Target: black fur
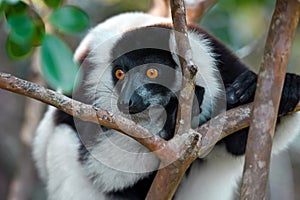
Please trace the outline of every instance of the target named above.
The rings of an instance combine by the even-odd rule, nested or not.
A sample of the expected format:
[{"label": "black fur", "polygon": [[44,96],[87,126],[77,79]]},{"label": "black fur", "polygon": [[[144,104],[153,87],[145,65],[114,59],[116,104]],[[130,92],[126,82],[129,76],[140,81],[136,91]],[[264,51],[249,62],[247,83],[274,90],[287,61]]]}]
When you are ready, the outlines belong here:
[{"label": "black fur", "polygon": [[[257,76],[256,74],[250,71],[245,71],[230,85],[226,88],[227,98],[227,104],[229,109],[236,107],[240,105],[252,102],[254,98],[256,88]],[[293,74],[287,73],[286,75],[278,113],[280,115],[285,115],[294,109],[300,99],[300,94],[299,90],[300,86],[300,76]],[[241,130],[236,133],[229,136],[223,139],[225,143],[227,151],[235,155],[244,155],[247,141],[248,132],[248,128],[245,129]],[[276,122],[279,123],[280,119]]]},{"label": "black fur", "polygon": [[216,38],[206,31],[200,27],[194,25],[190,25],[189,27],[192,31],[200,33],[203,37],[204,39],[208,39],[209,40],[212,47],[213,52],[215,56],[214,56],[217,62],[217,67],[222,77],[223,82],[225,86],[226,87],[231,84],[232,84],[235,79],[242,73],[249,70],[246,66],[246,65],[242,63],[240,59],[235,56],[225,45]]},{"label": "black fur", "polygon": [[149,190],[154,178],[156,174],[156,172],[155,172],[150,175],[150,176],[139,181],[133,186],[120,191],[114,191],[106,194],[106,196],[112,199],[125,200],[141,200],[146,198],[148,191]]},{"label": "black fur", "polygon": [[286,74],[286,75],[284,84],[278,113],[284,115],[293,110],[298,103],[299,102],[300,90],[300,76],[295,74],[288,74],[290,73]]},{"label": "black fur", "polygon": [[66,124],[70,126],[75,132],[76,130],[76,129],[73,117],[70,115],[60,110],[56,110],[54,116],[54,123],[58,125],[61,124]]}]

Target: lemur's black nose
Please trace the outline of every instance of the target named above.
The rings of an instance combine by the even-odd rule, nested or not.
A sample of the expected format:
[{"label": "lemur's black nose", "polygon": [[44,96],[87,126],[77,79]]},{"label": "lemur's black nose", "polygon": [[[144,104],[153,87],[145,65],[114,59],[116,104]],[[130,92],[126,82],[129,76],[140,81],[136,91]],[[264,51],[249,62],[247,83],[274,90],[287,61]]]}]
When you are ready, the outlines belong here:
[{"label": "lemur's black nose", "polygon": [[149,106],[145,104],[142,97],[139,95],[135,93],[129,98],[131,99],[128,100],[120,98],[118,101],[118,107],[120,111],[126,114],[135,114],[143,111]]}]

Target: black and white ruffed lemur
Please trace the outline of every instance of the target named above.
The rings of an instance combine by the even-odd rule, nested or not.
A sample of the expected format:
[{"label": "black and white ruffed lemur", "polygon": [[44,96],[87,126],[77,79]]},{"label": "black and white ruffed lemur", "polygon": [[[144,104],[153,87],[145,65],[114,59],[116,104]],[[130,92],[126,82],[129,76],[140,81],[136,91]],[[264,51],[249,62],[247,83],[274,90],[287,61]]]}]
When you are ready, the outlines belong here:
[{"label": "black and white ruffed lemur", "polygon": [[[118,112],[147,128],[165,140],[169,140],[173,137],[178,103],[177,95],[181,85],[181,69],[170,19],[157,17],[142,13],[125,13],[113,17],[101,23],[89,32],[79,46],[74,56],[76,61],[80,63],[84,78],[79,84],[78,88],[73,94],[73,98],[113,112]],[[60,110],[50,107],[39,125],[34,141],[34,147],[33,154],[39,174],[46,185],[49,199],[54,200],[97,200],[104,199],[111,200],[118,199],[135,200],[144,199],[152,182],[159,164],[158,158],[141,144],[115,130],[74,119]],[[232,52],[219,41],[198,26],[192,25],[188,27],[188,34],[191,45],[193,59],[198,68],[192,117],[192,125],[194,129],[209,120],[212,116],[243,104],[253,101],[256,85],[257,75],[249,70]],[[218,142],[208,155],[195,161],[191,166],[182,181],[173,199],[197,199],[224,200],[233,199],[234,191],[241,177],[243,165],[247,133],[248,129],[244,129]],[[275,154],[286,148],[300,131],[300,113],[295,113],[281,118],[277,125],[272,153]],[[293,74],[287,74],[279,110],[279,114],[285,114],[293,109],[299,101],[300,93],[300,76]]]}]

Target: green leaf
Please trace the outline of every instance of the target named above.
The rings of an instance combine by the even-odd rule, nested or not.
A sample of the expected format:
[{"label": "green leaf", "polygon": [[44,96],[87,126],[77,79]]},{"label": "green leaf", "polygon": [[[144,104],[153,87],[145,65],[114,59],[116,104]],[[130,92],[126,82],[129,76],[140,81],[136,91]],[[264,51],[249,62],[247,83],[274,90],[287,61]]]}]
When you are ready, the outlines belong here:
[{"label": "green leaf", "polygon": [[45,25],[42,19],[41,18],[35,11],[31,10],[30,9],[29,14],[30,16],[33,21],[34,25],[33,36],[31,42],[33,46],[37,46],[41,45],[43,37],[44,37],[45,33]]},{"label": "green leaf", "polygon": [[63,32],[68,33],[74,33],[82,31],[86,29],[89,25],[89,18],[87,14],[85,12],[78,8],[73,6],[68,6],[60,8],[56,10],[54,10],[49,19],[49,20],[55,28]]},{"label": "green leaf", "polygon": [[29,44],[32,39],[34,31],[35,26],[33,20],[26,14],[28,13],[20,13],[22,14],[13,15],[7,18],[8,28],[9,26],[11,38],[10,39],[19,44]]},{"label": "green leaf", "polygon": [[21,44],[17,43],[13,40],[11,35],[9,35],[6,42],[6,49],[10,58],[14,60],[17,60],[27,58],[30,56],[33,51],[33,47],[29,44]]},{"label": "green leaf", "polygon": [[53,87],[57,89],[59,88],[63,90],[63,92],[67,93],[71,93],[74,86],[74,80],[76,80],[76,75],[79,69],[78,65],[73,61],[72,53],[66,44],[60,39],[53,35],[45,35],[42,43],[41,52],[41,61],[42,61],[41,65],[44,76],[49,84]]},{"label": "green leaf", "polygon": [[41,44],[43,36],[44,36],[45,32],[45,26],[43,21],[39,15],[32,9],[26,4],[23,2],[18,2],[17,4],[13,5],[5,4],[5,12],[8,24],[9,29],[10,28],[12,37],[11,39],[15,42],[21,45],[25,44],[23,43],[29,44],[29,43],[33,46],[37,46]]},{"label": "green leaf", "polygon": [[48,6],[52,8],[56,8],[60,6],[62,4],[63,0],[44,0],[44,3]]}]

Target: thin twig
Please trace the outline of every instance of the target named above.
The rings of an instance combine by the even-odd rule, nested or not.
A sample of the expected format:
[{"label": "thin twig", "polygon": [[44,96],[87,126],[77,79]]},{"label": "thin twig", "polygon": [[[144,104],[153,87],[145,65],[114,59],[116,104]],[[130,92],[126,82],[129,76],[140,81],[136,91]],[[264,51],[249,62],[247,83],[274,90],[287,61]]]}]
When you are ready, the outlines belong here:
[{"label": "thin twig", "polygon": [[242,186],[241,193],[241,199],[266,199],[271,151],[278,109],[285,76],[286,69],[290,54],[292,43],[300,14],[300,2],[296,0],[277,0],[275,10],[272,19],[266,44],[263,63],[258,76],[258,86],[256,91],[247,144]]},{"label": "thin twig", "polygon": [[176,43],[177,51],[179,58],[182,71],[182,87],[180,93],[179,100],[179,104],[177,118],[176,130],[176,134],[182,134],[186,130],[188,130],[191,126],[191,121],[192,105],[194,97],[195,80],[195,76],[197,72],[197,68],[194,63],[192,57],[192,52],[188,36],[186,18],[184,0],[171,0],[170,3],[173,22],[173,26]]}]

